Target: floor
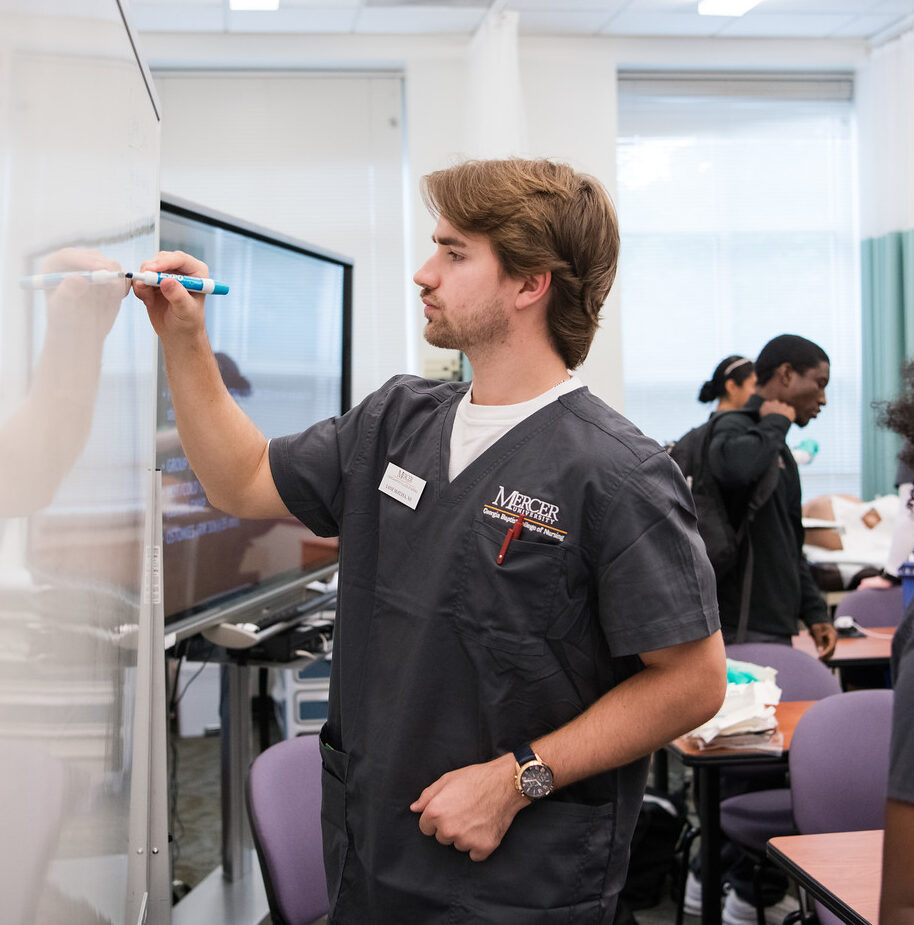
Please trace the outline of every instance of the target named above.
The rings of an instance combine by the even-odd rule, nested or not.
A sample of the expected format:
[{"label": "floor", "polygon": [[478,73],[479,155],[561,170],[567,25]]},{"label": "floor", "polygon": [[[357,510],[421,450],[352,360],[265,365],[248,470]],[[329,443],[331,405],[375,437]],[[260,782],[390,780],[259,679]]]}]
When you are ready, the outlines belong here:
[{"label": "floor", "polygon": [[[637,925],[670,925],[676,921],[676,905],[668,893],[659,905],[649,909],[637,910],[634,914]],[[699,921],[698,917],[684,916],[684,925],[693,925]]]},{"label": "floor", "polygon": [[188,738],[171,737],[170,769],[172,818],[171,829],[173,838],[172,847],[173,879],[180,894],[195,886],[221,863],[220,738],[216,735]]},{"label": "floor", "polygon": [[[176,899],[182,896],[221,864],[221,813],[219,779],[219,756],[220,740],[218,735],[189,738],[180,738],[173,734],[170,744],[170,779],[173,783],[171,798],[173,808],[173,880]],[[672,925],[675,921],[677,907],[666,889],[661,901],[656,907],[634,911],[634,925]],[[670,787],[682,786],[682,770],[670,764]],[[684,925],[696,925],[698,918],[685,916]],[[269,916],[259,925],[271,925]],[[630,918],[626,925],[633,925]]]},{"label": "floor", "polygon": [[[170,828],[172,835],[172,883],[173,901],[178,901],[222,864],[221,825],[220,737],[216,729],[215,734],[181,737],[174,726],[169,734]],[[279,742],[282,733],[273,719],[269,724],[268,744]],[[268,915],[259,925],[272,925]]]}]

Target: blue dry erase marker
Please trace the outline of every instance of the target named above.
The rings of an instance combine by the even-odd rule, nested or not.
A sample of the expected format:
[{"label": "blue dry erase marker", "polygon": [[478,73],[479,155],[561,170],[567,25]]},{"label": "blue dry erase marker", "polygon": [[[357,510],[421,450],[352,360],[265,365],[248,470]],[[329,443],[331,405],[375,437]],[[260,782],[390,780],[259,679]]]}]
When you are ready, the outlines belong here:
[{"label": "blue dry erase marker", "polygon": [[159,286],[163,280],[168,278],[177,280],[186,290],[212,294],[227,294],[230,287],[226,284],[217,282],[211,279],[190,277],[176,274],[160,273],[153,271],[145,271],[143,272],[129,272],[125,274],[126,278],[135,280],[150,286]]},{"label": "blue dry erase marker", "polygon": [[84,278],[91,284],[104,284],[124,280],[137,280],[149,286],[159,286],[164,278],[173,278],[188,290],[210,294],[228,294],[229,286],[211,279],[190,277],[174,274],[158,273],[153,271],[137,272],[130,272],[103,270],[94,271],[73,271],[24,277],[20,279],[20,287],[28,289],[53,289],[62,284],[65,279],[73,277]]}]

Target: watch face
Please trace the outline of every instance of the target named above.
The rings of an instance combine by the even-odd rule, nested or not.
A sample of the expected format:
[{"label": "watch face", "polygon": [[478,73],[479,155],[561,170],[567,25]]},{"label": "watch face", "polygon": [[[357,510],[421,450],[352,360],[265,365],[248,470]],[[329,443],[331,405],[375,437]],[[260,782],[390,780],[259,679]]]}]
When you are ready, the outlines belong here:
[{"label": "watch face", "polygon": [[549,767],[541,763],[534,763],[525,767],[520,776],[520,782],[523,793],[534,800],[546,796],[553,791],[553,774]]}]

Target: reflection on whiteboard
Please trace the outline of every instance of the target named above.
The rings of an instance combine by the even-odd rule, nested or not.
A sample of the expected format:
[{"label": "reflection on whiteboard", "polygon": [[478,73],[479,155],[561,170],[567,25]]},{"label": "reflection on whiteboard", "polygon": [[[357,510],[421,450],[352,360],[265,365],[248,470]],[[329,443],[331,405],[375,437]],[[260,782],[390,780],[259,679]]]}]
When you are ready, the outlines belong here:
[{"label": "reflection on whiteboard", "polygon": [[146,474],[153,461],[155,346],[147,320],[122,283],[96,286],[76,277],[44,291],[24,290],[18,283],[26,275],[85,269],[132,268],[156,251],[159,120],[116,0],[53,6],[11,0],[0,11],[0,555],[0,881],[4,924],[125,922],[132,707],[136,658],[131,646],[140,597]]}]

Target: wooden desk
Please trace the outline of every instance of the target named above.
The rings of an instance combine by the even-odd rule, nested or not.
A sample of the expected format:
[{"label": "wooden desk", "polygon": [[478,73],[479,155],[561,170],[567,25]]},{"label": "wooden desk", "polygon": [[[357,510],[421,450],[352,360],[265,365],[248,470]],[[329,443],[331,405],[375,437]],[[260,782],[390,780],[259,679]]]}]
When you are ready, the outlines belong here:
[{"label": "wooden desk", "polygon": [[[839,668],[843,667],[888,665],[891,654],[891,643],[896,627],[866,628],[877,636],[866,635],[862,637],[839,637],[835,651],[825,664]],[[818,657],[814,641],[810,633],[805,630],[791,639],[794,647],[814,657]]]},{"label": "wooden desk", "polygon": [[855,925],[877,925],[881,883],[883,830],[776,837],[768,841],[768,856],[787,871],[812,896],[845,922]]},{"label": "wooden desk", "polygon": [[703,750],[684,737],[677,738],[668,747],[680,757],[684,765],[691,767],[696,778],[698,798],[698,810],[701,834],[702,925],[721,925],[720,890],[720,769],[733,768],[742,763],[757,764],[761,762],[777,765],[786,763],[793,732],[799,720],[814,701],[781,702],[776,708],[776,717],[783,740],[783,749],[781,755],[752,750],[719,748]]}]

